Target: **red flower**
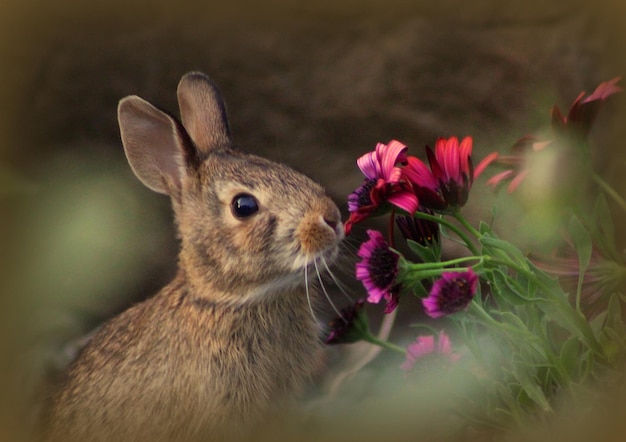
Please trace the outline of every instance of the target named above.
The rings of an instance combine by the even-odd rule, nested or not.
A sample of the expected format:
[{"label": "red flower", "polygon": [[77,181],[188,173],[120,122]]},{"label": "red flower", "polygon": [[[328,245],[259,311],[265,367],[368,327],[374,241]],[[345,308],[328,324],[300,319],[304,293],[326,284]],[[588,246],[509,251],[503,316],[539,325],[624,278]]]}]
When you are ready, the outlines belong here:
[{"label": "red flower", "polygon": [[436,141],[434,153],[430,146],[426,147],[430,171],[421,160],[409,156],[407,166],[403,169],[404,174],[414,187],[414,191],[420,200],[420,204],[424,207],[436,210],[443,210],[449,206],[461,208],[467,201],[474,177],[473,167],[471,159],[472,145],[472,137],[465,137],[459,145],[458,138],[452,137],[448,139],[440,138]]},{"label": "red flower", "polygon": [[409,213],[414,213],[418,206],[417,196],[413,193],[409,184],[403,181],[403,175],[398,163],[406,163],[406,153],[407,147],[398,141],[392,140],[386,145],[378,142],[375,150],[360,157],[357,161],[357,165],[366,177],[363,184],[348,197],[348,208],[351,216],[345,224],[346,233],[350,232],[352,225],[361,221],[381,210],[387,202]]},{"label": "red flower", "polygon": [[599,111],[601,103],[610,96],[623,90],[623,89],[615,84],[620,81],[621,77],[617,77],[609,81],[600,83],[593,93],[585,98],[585,92],[581,92],[571,105],[567,117],[564,117],[558,107],[555,105],[552,111],[552,125],[556,132],[575,134],[579,134],[585,139]]}]

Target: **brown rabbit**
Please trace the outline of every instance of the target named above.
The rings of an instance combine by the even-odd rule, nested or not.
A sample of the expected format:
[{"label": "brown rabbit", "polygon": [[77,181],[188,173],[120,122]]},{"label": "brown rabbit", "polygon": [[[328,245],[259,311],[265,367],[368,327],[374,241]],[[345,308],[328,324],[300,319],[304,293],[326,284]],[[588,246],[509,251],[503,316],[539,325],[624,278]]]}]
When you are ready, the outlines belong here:
[{"label": "brown rabbit", "polygon": [[202,73],[188,73],[179,82],[178,95],[182,123],[135,95],[120,100],[118,115],[122,140],[129,163],[138,178],[150,189],[171,196],[181,242],[178,275],[155,296],[132,307],[105,324],[71,364],[53,398],[46,417],[45,439],[49,441],[148,441],[229,440],[248,436],[271,414],[286,408],[311,376],[321,351],[318,326],[311,313],[306,274],[318,263],[327,264],[335,259],[343,233],[339,210],[317,183],[283,165],[233,149],[223,103],[215,85]]}]

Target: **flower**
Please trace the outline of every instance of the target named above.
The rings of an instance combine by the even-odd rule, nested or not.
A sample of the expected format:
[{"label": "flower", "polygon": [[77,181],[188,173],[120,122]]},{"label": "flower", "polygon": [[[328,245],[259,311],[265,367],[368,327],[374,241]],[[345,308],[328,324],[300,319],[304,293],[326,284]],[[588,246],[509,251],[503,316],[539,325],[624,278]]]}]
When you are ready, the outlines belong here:
[{"label": "flower", "polygon": [[362,339],[364,331],[368,328],[367,323],[367,319],[363,312],[364,299],[359,299],[355,303],[341,311],[339,316],[330,321],[328,325],[330,329],[329,333],[325,341],[327,345],[339,344],[343,344],[356,342]]},{"label": "flower", "polygon": [[[396,222],[404,238],[418,243],[423,246],[428,246],[438,244],[440,241],[440,230],[439,225],[437,222],[411,216],[401,216],[396,218]],[[428,209],[423,209],[424,213],[432,214],[432,212]]]},{"label": "flower", "polygon": [[460,358],[459,354],[452,352],[451,341],[444,331],[441,331],[435,345],[435,338],[433,335],[425,336],[419,336],[416,341],[408,346],[406,352],[406,361],[400,366],[403,370],[408,371],[412,370],[418,361],[424,361],[426,358],[431,359],[436,359],[445,364],[450,363],[454,363]]},{"label": "flower", "polygon": [[595,119],[599,111],[601,103],[610,96],[623,90],[621,87],[617,86],[617,82],[620,81],[621,77],[617,77],[609,81],[600,83],[591,95],[585,98],[585,92],[581,92],[570,107],[567,117],[564,117],[558,107],[555,105],[552,111],[552,125],[556,133],[562,133],[579,134],[584,138],[586,138]]},{"label": "flower", "polygon": [[467,201],[474,176],[471,158],[472,146],[472,138],[468,136],[463,139],[459,145],[458,137],[452,137],[448,139],[440,138],[436,141],[434,153],[430,146],[426,146],[426,151],[430,167],[430,171],[422,161],[414,157],[408,157],[406,166],[403,171],[404,174],[414,187],[414,191],[419,198],[422,206],[437,210],[443,210],[449,206],[462,207]]},{"label": "flower", "polygon": [[427,314],[432,318],[436,318],[454,313],[467,307],[476,293],[478,277],[471,268],[463,272],[443,272],[440,279],[435,282],[432,287],[428,297],[424,298],[422,302]]},{"label": "flower", "polygon": [[362,282],[368,293],[367,301],[371,303],[378,303],[384,298],[387,302],[385,313],[393,311],[397,305],[399,297],[400,286],[396,281],[398,273],[398,263],[400,255],[391,249],[380,232],[373,230],[367,230],[369,240],[363,243],[356,254],[360,257],[364,259],[356,264],[356,278]]},{"label": "flower", "polygon": [[418,200],[408,184],[402,181],[403,177],[401,170],[396,164],[406,162],[406,154],[407,146],[398,141],[392,140],[386,145],[379,142],[374,150],[360,157],[357,161],[358,166],[365,176],[364,183],[348,196],[348,208],[350,216],[344,227],[347,234],[350,232],[352,225],[365,219],[381,209],[387,202],[409,213],[413,213],[418,208]]}]

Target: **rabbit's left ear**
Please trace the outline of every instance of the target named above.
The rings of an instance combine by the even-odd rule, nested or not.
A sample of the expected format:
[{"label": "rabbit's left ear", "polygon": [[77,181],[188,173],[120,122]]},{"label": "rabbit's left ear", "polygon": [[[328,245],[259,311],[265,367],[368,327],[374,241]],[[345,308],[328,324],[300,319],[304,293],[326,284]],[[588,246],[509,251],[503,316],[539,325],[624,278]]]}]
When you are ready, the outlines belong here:
[{"label": "rabbit's left ear", "polygon": [[188,173],[188,167],[193,165],[197,162],[196,151],[182,125],[172,117],[138,96],[130,96],[121,100],[118,106],[118,119],[122,141],[128,161],[136,176],[149,188],[154,191],[174,196],[179,193],[183,176]]},{"label": "rabbit's left ear", "polygon": [[231,142],[230,132],[226,115],[225,106],[218,88],[205,74],[198,72],[190,72],[182,77],[178,86],[177,93],[182,123],[198,151],[205,154],[218,147],[231,147]]}]

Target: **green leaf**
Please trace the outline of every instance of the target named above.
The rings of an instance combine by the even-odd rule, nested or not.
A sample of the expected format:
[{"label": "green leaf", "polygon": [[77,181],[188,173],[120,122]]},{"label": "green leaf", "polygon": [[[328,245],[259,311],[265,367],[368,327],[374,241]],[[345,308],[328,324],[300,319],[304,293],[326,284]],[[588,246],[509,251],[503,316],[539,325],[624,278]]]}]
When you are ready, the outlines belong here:
[{"label": "green leaf", "polygon": [[479,242],[484,248],[483,254],[488,254],[492,256],[498,256],[494,252],[498,250],[505,252],[511,260],[525,269],[528,269],[528,261],[518,248],[506,241],[497,238],[491,235],[484,235],[479,238]]},{"label": "green leaf", "polygon": [[483,235],[493,235],[491,228],[488,224],[483,221],[480,221],[479,226],[479,233]]},{"label": "green leaf", "polygon": [[432,263],[439,262],[441,257],[441,249],[440,244],[436,243],[431,246],[425,246],[418,243],[412,240],[406,240],[410,250],[414,253],[424,262],[428,263]]},{"label": "green leaf", "polygon": [[578,367],[579,360],[580,356],[581,346],[580,340],[576,337],[571,337],[562,345],[559,357],[561,364],[566,368],[569,373],[573,373],[575,367]]}]

